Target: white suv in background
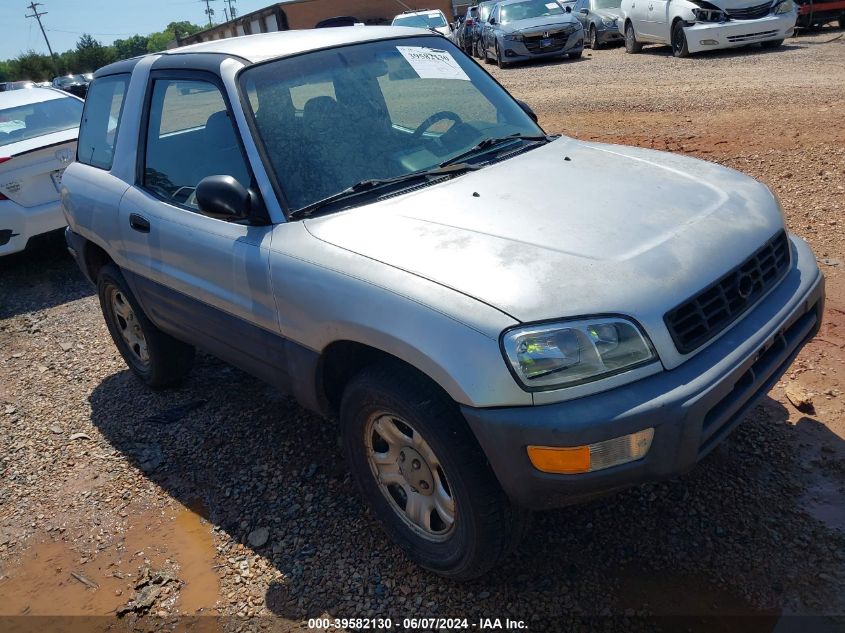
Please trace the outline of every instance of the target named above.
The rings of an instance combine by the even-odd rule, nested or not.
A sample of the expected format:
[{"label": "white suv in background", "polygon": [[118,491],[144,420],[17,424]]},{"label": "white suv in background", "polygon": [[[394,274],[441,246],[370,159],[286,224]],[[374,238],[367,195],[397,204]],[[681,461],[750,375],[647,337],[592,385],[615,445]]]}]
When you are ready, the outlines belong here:
[{"label": "white suv in background", "polygon": [[623,0],[621,6],[622,18],[619,22],[627,53],[638,53],[644,44],[671,44],[675,57],[684,57],[700,51],[737,47],[759,43],[765,48],[777,48],[794,32],[797,16],[796,4],[790,0],[716,0]]}]

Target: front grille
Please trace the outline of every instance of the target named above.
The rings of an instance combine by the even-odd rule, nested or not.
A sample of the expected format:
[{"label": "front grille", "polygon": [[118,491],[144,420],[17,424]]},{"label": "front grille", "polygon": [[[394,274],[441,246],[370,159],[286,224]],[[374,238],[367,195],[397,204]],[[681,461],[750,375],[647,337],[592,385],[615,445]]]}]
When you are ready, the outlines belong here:
[{"label": "front grille", "polygon": [[664,321],[679,352],[688,353],[696,349],[725,329],[750,307],[782,278],[788,269],[790,260],[788,238],[782,230],[745,261],[720,279],[685,302],[665,314]]},{"label": "front grille", "polygon": [[769,30],[771,31],[766,31],[733,36],[728,36],[727,39],[731,42],[740,42],[753,40],[763,38],[769,37],[777,35],[778,31],[776,30]]},{"label": "front grille", "polygon": [[742,20],[749,20],[758,19],[767,16],[771,10],[771,1],[763,4],[753,6],[741,9],[736,9],[726,10],[725,12],[731,19]]},{"label": "front grille", "polygon": [[[523,42],[527,49],[532,53],[541,53],[552,52],[556,50],[561,50],[565,47],[570,35],[577,29],[574,27],[568,27],[562,30],[548,32],[548,37],[543,34],[527,35],[523,36]],[[550,40],[549,46],[542,46],[543,40]]]}]

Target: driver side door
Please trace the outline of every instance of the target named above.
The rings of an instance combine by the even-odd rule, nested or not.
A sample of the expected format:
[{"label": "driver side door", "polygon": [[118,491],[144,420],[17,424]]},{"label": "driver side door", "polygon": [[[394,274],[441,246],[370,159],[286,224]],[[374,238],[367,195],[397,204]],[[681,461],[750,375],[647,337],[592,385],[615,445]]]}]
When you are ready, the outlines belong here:
[{"label": "driver side door", "polygon": [[244,154],[225,94],[218,78],[207,73],[175,71],[152,72],[148,86],[135,185],[128,190],[121,201],[119,215],[129,263],[126,275],[147,315],[159,328],[263,377],[266,373],[258,366],[274,358],[279,339],[275,305],[269,279],[268,264],[272,227],[217,219],[204,214],[196,203],[195,190],[200,180],[210,175],[229,175],[256,192],[253,175]]}]

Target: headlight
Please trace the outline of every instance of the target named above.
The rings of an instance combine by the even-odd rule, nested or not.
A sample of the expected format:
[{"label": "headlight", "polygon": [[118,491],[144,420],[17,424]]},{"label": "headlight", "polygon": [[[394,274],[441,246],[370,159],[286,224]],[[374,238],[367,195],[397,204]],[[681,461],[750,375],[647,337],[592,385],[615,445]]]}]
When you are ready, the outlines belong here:
[{"label": "headlight", "polygon": [[649,340],[632,321],[618,317],[597,317],[548,324],[520,327],[505,332],[502,339],[504,353],[515,375],[524,386],[531,390],[545,390],[587,382],[625,371],[655,360],[656,356]]},{"label": "headlight", "polygon": [[725,13],[715,8],[695,8],[691,10],[697,22],[723,22],[727,20],[727,17]]},{"label": "headlight", "polygon": [[602,24],[607,27],[611,27],[616,25],[616,19],[605,17],[604,16],[601,20]]},{"label": "headlight", "polygon": [[795,7],[793,0],[783,0],[775,6],[773,13],[776,15],[782,15],[794,11]]},{"label": "headlight", "polygon": [[510,34],[506,34],[504,37],[505,40],[514,41],[523,41],[523,35],[520,33],[514,33]]}]

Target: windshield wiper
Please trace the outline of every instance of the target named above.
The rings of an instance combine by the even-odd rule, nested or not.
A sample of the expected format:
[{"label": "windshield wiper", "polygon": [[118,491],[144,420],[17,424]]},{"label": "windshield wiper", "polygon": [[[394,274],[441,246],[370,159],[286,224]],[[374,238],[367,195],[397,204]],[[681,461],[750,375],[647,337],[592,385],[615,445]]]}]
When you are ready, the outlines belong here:
[{"label": "windshield wiper", "polygon": [[505,143],[513,141],[551,142],[552,138],[546,135],[530,136],[524,136],[518,133],[510,135],[501,137],[486,138],[474,146],[440,164],[440,167],[447,167],[464,160],[477,154],[485,153],[485,150],[489,150]]},{"label": "windshield wiper", "polygon": [[442,176],[455,176],[465,172],[480,169],[482,165],[476,165],[464,163],[454,163],[447,165],[442,165],[429,169],[412,172],[394,177],[381,179],[368,179],[360,181],[337,193],[294,211],[289,215],[293,219],[298,219],[310,217],[316,212],[340,202],[344,202],[362,195],[377,192],[395,185],[423,179],[430,179]]}]

